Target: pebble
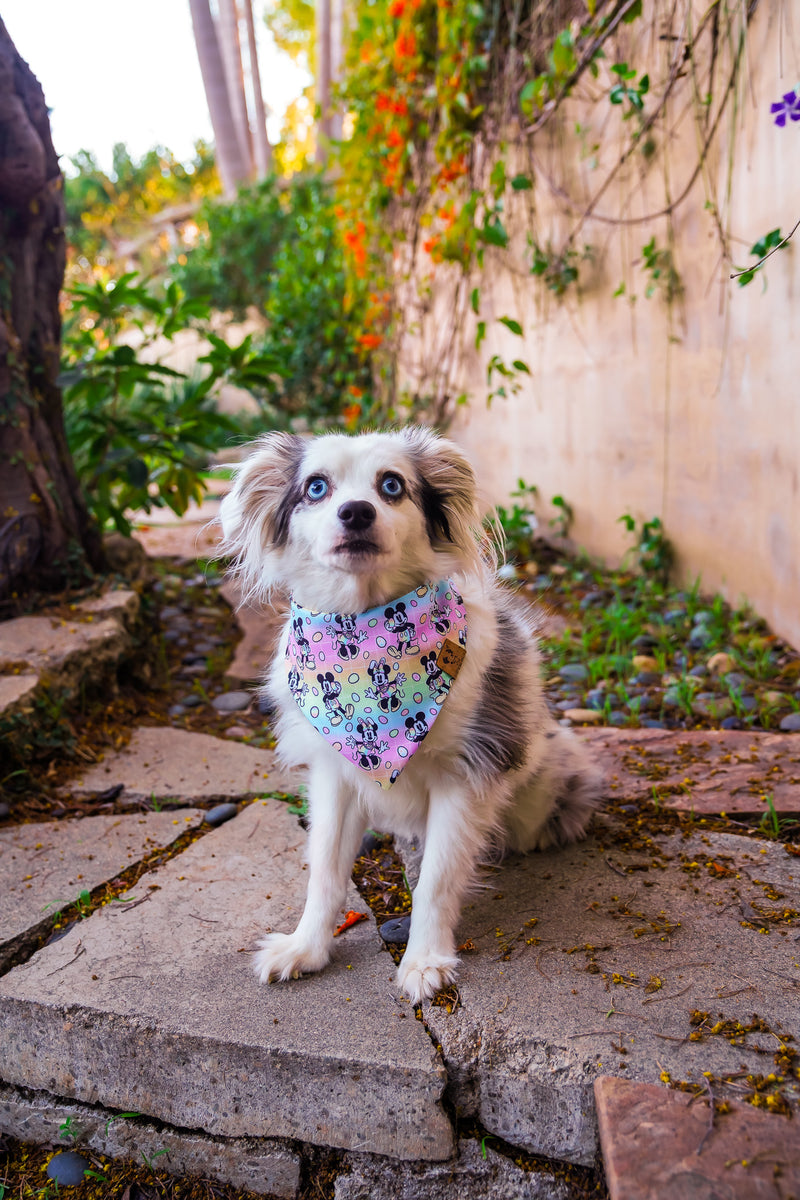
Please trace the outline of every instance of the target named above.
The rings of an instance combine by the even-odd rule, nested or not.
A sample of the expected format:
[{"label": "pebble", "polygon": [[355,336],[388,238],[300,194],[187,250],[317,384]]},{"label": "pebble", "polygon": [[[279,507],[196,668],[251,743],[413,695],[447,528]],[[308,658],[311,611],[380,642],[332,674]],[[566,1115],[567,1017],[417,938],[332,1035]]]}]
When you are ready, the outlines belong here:
[{"label": "pebble", "polygon": [[220,712],[231,712],[240,711],[249,707],[254,698],[253,692],[239,691],[233,691],[221,694],[213,698],[211,702],[213,707]]},{"label": "pebble", "polygon": [[695,626],[710,623],[714,618],[714,613],[710,610],[700,610],[694,614],[693,623]]},{"label": "pebble", "polygon": [[614,693],[598,688],[594,688],[586,693],[585,700],[587,707],[594,709],[603,709],[607,704],[609,708],[613,710],[621,707],[621,702],[618,696]]},{"label": "pebble", "polygon": [[633,656],[632,661],[633,666],[637,671],[654,672],[658,672],[658,663],[656,659],[649,655],[643,654],[638,654]]},{"label": "pebble", "polygon": [[673,609],[664,613],[663,620],[668,624],[676,624],[682,621],[685,617],[685,611],[682,609]]},{"label": "pebble", "polygon": [[586,679],[589,673],[587,667],[581,663],[570,663],[559,668],[558,673],[562,679],[577,681]]},{"label": "pebble", "polygon": [[744,687],[750,682],[749,678],[745,674],[737,672],[730,672],[725,676],[725,681],[728,686],[736,689]]},{"label": "pebble", "polygon": [[758,709],[758,701],[755,696],[748,694],[740,696],[738,702],[741,708],[746,711],[754,711]]},{"label": "pebble", "polygon": [[62,1151],[55,1154],[48,1164],[46,1173],[49,1178],[55,1181],[58,1186],[75,1186],[84,1182],[85,1177],[84,1172],[92,1168],[90,1162],[81,1155],[73,1151]]},{"label": "pebble", "polygon": [[[646,651],[653,649],[657,644],[657,639],[651,634],[645,633],[637,636],[633,641],[632,645],[635,650]],[[635,658],[634,663],[635,666]]]},{"label": "pebble", "polygon": [[276,707],[270,698],[265,693],[259,692],[257,698],[257,706],[258,710],[261,715],[268,716],[272,714],[276,711]]},{"label": "pebble", "polygon": [[705,648],[712,640],[712,633],[703,623],[694,627],[689,637],[688,642],[689,647],[696,650]]},{"label": "pebble", "polygon": [[231,819],[237,815],[238,811],[238,806],[233,803],[222,803],[208,810],[205,815],[205,821],[208,825],[217,826]]},{"label": "pebble", "polygon": [[168,716],[173,717],[179,717],[185,715],[187,709],[181,704],[174,704],[168,710]]},{"label": "pebble", "polygon": [[654,718],[645,717],[640,720],[640,725],[645,728],[660,729],[666,728],[664,722]]},{"label": "pebble", "polygon": [[697,678],[707,678],[709,674],[709,670],[707,666],[703,664],[697,664],[687,673],[691,676]]},{"label": "pebble", "polygon": [[358,857],[370,855],[383,844],[381,835],[372,830],[368,830],[364,835],[358,853]]},{"label": "pebble", "polygon": [[784,732],[800,732],[800,712],[792,712],[783,718],[780,723],[780,729]]},{"label": "pebble", "polygon": [[0,801],[0,820],[4,819],[10,815],[10,807],[5,801]]},{"label": "pebble", "polygon": [[192,692],[181,698],[179,702],[184,708],[192,708],[200,706],[203,702],[203,698],[196,692]]},{"label": "pebble", "polygon": [[583,708],[571,708],[564,711],[564,717],[574,723],[593,724],[597,724],[601,722],[603,718],[603,714],[598,710]]},{"label": "pebble", "polygon": [[721,728],[727,730],[741,730],[747,727],[745,722],[739,716],[732,715],[723,719],[721,723]]},{"label": "pebble", "polygon": [[693,698],[691,706],[694,714],[715,719],[725,718],[733,713],[733,703],[729,698],[720,696],[716,693],[710,692],[699,693]]},{"label": "pebble", "polygon": [[608,724],[612,726],[623,726],[628,722],[628,717],[623,712],[617,711],[612,711],[608,717]]},{"label": "pebble", "polygon": [[182,616],[182,610],[178,607],[169,605],[162,608],[159,613],[159,616],[162,621],[168,621],[173,620],[177,617]]},{"label": "pebble", "polygon": [[638,673],[635,677],[634,682],[641,686],[652,686],[660,684],[662,680],[661,674],[655,671],[643,670]]},{"label": "pebble", "polygon": [[761,699],[763,703],[771,706],[786,705],[787,699],[785,693],[774,690],[767,690],[762,693]]},{"label": "pebble", "polygon": [[408,914],[401,917],[391,919],[383,923],[379,928],[379,933],[383,941],[388,944],[395,945],[406,943],[409,935],[411,919],[411,915]]},{"label": "pebble", "polygon": [[241,726],[233,725],[224,730],[224,737],[231,739],[240,739],[249,737],[252,731],[249,729]]},{"label": "pebble", "polygon": [[736,663],[730,654],[723,652],[718,652],[710,657],[707,664],[708,669],[714,677],[729,675],[728,674],[735,669]]},{"label": "pebble", "polygon": [[680,702],[679,693],[674,689],[668,688],[664,693],[662,700],[662,706],[666,708],[676,708],[680,707]]}]

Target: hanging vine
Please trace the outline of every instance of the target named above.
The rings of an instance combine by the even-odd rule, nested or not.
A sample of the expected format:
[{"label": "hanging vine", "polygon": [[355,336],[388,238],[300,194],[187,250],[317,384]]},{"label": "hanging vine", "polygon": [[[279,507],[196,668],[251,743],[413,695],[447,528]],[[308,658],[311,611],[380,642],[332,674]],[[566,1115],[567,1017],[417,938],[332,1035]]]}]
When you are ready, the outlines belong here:
[{"label": "hanging vine", "polygon": [[[625,278],[608,296],[661,298],[678,320],[683,291],[672,221],[702,179],[706,213],[718,241],[720,260],[730,273],[737,270],[728,227],[733,139],[743,86],[748,30],[759,0],[713,0],[698,17],[691,0],[644,4],[637,0],[373,0],[357,5],[351,29],[344,97],[352,129],[341,148],[340,214],[354,277],[374,279],[377,301],[368,337],[381,367],[387,410],[397,412],[403,404],[424,407],[433,421],[443,423],[463,397],[455,394],[456,366],[470,346],[479,348],[492,321],[501,321],[512,334],[525,335],[524,313],[492,314],[482,308],[482,285],[490,268],[501,266],[519,281],[538,281],[542,303],[552,303],[588,287],[609,286],[600,268],[607,246],[588,243],[585,229],[627,230],[631,251]],[[416,333],[426,390],[400,397],[395,375],[398,350]],[[508,362],[494,354],[487,367],[487,399],[517,390],[528,367],[521,357]],[[687,176],[673,179],[671,148],[694,138],[693,158]],[[800,100],[791,92],[773,110],[778,124],[800,120]],[[728,179],[717,187],[717,166],[728,152]],[[778,230],[766,253],[785,241]],[[757,262],[738,280],[748,283]]]}]

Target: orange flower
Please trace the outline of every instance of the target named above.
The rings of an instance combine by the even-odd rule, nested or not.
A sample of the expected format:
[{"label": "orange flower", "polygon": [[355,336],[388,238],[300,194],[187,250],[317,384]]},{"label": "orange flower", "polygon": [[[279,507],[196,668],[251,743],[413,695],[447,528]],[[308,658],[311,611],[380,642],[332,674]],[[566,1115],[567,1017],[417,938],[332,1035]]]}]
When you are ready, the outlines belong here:
[{"label": "orange flower", "polygon": [[354,384],[350,384],[348,386],[348,390],[357,400],[363,396],[363,389]]},{"label": "orange flower", "polygon": [[404,138],[398,130],[393,128],[389,132],[386,139],[389,146],[396,147],[401,147],[404,143]]},{"label": "orange flower", "polygon": [[376,349],[381,344],[383,339],[381,335],[377,334],[361,334],[356,339],[359,345],[366,350]]},{"label": "orange flower", "polygon": [[394,44],[395,58],[396,65],[404,59],[413,57],[416,53],[417,46],[415,34],[413,30],[399,32]]},{"label": "orange flower", "polygon": [[389,6],[389,15],[394,18],[398,18],[402,17],[407,4],[407,0],[392,0],[392,2]]}]

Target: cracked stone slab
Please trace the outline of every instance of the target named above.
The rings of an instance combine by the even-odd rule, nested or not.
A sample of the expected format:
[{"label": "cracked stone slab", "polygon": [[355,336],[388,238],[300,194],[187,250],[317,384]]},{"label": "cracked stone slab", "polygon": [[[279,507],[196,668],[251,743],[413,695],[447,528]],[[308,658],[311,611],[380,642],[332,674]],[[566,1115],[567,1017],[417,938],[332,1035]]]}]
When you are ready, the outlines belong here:
[{"label": "cracked stone slab", "polygon": [[182,809],[178,814],[165,812],[131,815],[105,815],[4,827],[0,832],[0,970],[13,957],[20,937],[37,937],[52,924],[55,913],[75,902],[82,891],[91,891],[139,861],[153,850],[169,845],[184,832],[201,824],[204,814],[196,810]]},{"label": "cracked stone slab", "polygon": [[334,1200],[374,1200],[378,1197],[390,1197],[394,1200],[491,1200],[568,1200],[574,1194],[568,1182],[547,1170],[527,1171],[491,1148],[489,1138],[483,1148],[476,1140],[459,1141],[457,1156],[453,1162],[437,1164],[409,1164],[366,1155],[348,1155],[349,1172],[338,1177],[335,1184]]},{"label": "cracked stone slab", "polygon": [[800,1193],[800,1131],[797,1122],[743,1105],[712,1116],[708,1100],[652,1085],[611,1077],[599,1077],[595,1084],[603,1156],[611,1200],[695,1200],[699,1197],[712,1197],[719,1200],[776,1200]]},{"label": "cracked stone slab", "polygon": [[764,797],[769,795],[777,812],[800,813],[800,739],[798,735],[715,730],[674,731],[647,729],[631,731],[606,728],[580,731],[578,736],[587,744],[608,781],[608,795],[618,800],[652,800],[655,786],[662,806],[701,813],[760,813],[769,811]]},{"label": "cracked stone slab", "polygon": [[62,789],[73,796],[89,795],[119,784],[123,784],[122,803],[133,803],[155,797],[162,800],[179,799],[186,803],[208,803],[235,798],[253,798],[271,791],[289,791],[296,787],[300,778],[296,772],[290,773],[279,766],[274,753],[204,734],[164,727],[140,727],[135,729],[128,746],[85,769]]},{"label": "cracked stone slab", "polygon": [[118,1112],[73,1102],[63,1102],[46,1093],[0,1086],[0,1132],[19,1141],[66,1147],[72,1143],[61,1141],[59,1127],[68,1120],[74,1133],[76,1149],[87,1148],[111,1158],[156,1162],[159,1168],[177,1176],[197,1175],[255,1193],[288,1200],[294,1200],[300,1183],[300,1157],[295,1151],[276,1142],[257,1138],[223,1139],[153,1124],[142,1118],[124,1118]]},{"label": "cracked stone slab", "polygon": [[[720,1078],[745,1070],[768,1073],[781,1035],[800,1037],[798,923],[800,904],[800,861],[779,845],[733,835],[638,839],[635,847],[610,825],[585,842],[557,851],[512,857],[488,875],[489,887],[464,909],[459,933],[462,955],[455,1005],[425,1005],[424,1020],[443,1052],[450,1080],[449,1094],[460,1115],[478,1118],[487,1130],[533,1153],[589,1165],[598,1146],[592,1082],[599,1074],[618,1074],[655,1084],[664,1070],[675,1081],[703,1082],[705,1070]],[[711,1028],[724,1018],[749,1024],[755,1012],[777,1035],[753,1033],[734,1041]],[[790,1076],[784,1092],[797,1104],[800,1084]],[[708,1019],[692,1025],[692,1012],[708,1013]]]},{"label": "cracked stone slab", "polygon": [[140,600],[136,591],[115,589],[75,605],[69,618],[58,616],[24,616],[0,622],[0,661],[3,665],[2,685],[0,689],[0,715],[8,716],[29,711],[41,681],[46,680],[49,689],[73,691],[78,685],[101,678],[104,672],[130,654],[133,644],[129,628],[139,612]]},{"label": "cracked stone slab", "polygon": [[[305,902],[304,832],[281,801],[260,800],[142,879],[137,886],[148,903],[103,908],[0,980],[0,1005],[4,1015],[0,1075],[7,1083],[124,1111],[135,1111],[171,1124],[224,1137],[280,1137],[410,1159],[442,1160],[454,1153],[453,1130],[440,1102],[447,1078],[440,1058],[412,1007],[399,1001],[393,985],[394,964],[381,945],[372,918],[347,930],[336,942],[333,962],[323,973],[283,984],[261,985],[252,970],[250,953],[265,930],[291,931]],[[351,884],[344,908],[365,909]]]}]

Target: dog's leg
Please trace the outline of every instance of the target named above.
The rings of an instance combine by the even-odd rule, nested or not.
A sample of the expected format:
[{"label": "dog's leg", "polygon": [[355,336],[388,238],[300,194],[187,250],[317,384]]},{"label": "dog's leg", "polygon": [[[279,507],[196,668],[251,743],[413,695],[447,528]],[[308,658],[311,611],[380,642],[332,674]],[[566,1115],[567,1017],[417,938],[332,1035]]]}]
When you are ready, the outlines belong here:
[{"label": "dog's leg", "polygon": [[455,933],[464,894],[474,877],[475,868],[490,831],[479,815],[488,809],[476,796],[466,797],[452,788],[431,789],[424,850],[419,879],[413,894],[412,917],[407,948],[397,971],[397,982],[413,1003],[419,1003],[453,981],[459,960],[456,954]]},{"label": "dog's leg", "polygon": [[308,844],[308,890],[304,912],[293,934],[273,933],[262,938],[254,960],[254,968],[261,981],[284,980],[320,970],[330,959],[333,931],[337,914],[344,903],[347,884],[366,824],[366,817],[345,783],[337,778],[332,781],[327,770],[312,770],[309,786],[310,826]]}]

